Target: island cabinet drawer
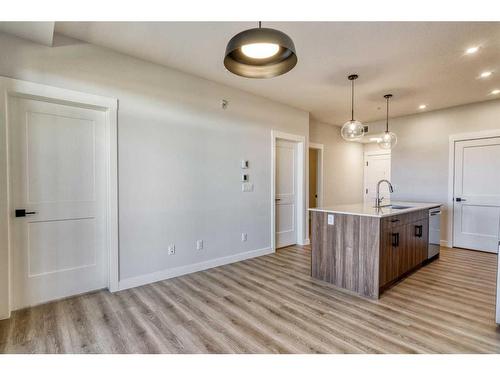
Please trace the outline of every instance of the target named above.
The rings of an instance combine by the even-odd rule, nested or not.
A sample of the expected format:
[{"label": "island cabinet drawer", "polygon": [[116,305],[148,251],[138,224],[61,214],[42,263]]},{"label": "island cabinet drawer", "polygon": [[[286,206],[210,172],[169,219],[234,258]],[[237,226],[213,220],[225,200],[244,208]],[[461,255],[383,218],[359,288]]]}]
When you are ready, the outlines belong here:
[{"label": "island cabinet drawer", "polygon": [[428,216],[428,210],[421,210],[413,212],[385,217],[382,220],[382,226],[386,226],[389,225],[393,226],[404,225],[418,221],[424,219]]}]

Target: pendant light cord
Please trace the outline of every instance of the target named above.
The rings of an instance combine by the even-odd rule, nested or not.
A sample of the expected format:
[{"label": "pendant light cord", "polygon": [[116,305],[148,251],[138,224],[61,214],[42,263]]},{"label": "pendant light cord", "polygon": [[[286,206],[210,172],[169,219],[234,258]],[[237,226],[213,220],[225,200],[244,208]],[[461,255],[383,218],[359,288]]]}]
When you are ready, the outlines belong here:
[{"label": "pendant light cord", "polygon": [[387,97],[386,99],[387,99],[386,116],[386,133],[390,132],[389,131],[388,129],[389,129],[388,125],[389,109],[389,99],[391,98]]},{"label": "pendant light cord", "polygon": [[354,80],[351,80],[352,84],[351,101],[351,121],[354,121],[354,109],[353,105],[354,101]]},{"label": "pendant light cord", "polygon": [[261,21],[259,21],[259,30],[261,27]]}]

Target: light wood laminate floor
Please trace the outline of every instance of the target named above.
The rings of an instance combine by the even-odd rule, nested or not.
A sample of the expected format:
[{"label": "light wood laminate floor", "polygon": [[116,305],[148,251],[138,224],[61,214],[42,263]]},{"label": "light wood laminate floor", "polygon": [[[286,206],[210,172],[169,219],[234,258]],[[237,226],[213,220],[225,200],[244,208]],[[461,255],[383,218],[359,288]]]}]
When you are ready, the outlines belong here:
[{"label": "light wood laminate floor", "polygon": [[310,248],[294,247],[279,249],[277,253],[112,294],[105,290],[15,312],[10,320],[0,321],[0,352],[11,353],[303,353],[451,353],[500,352],[500,330],[494,322],[496,255],[457,249],[442,249],[441,259],[421,269],[382,295],[381,300],[373,301],[349,294],[310,277]]}]

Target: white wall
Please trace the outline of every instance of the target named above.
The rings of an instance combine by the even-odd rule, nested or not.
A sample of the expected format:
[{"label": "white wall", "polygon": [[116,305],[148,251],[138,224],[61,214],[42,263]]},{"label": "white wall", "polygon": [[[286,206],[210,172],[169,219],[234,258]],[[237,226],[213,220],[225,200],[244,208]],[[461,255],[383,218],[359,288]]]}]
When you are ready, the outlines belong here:
[{"label": "white wall", "polygon": [[[449,136],[453,134],[472,132],[491,129],[500,129],[500,100],[490,101],[472,104],[397,118],[390,119],[390,129],[398,135],[398,143],[392,151],[392,162],[391,179],[395,189],[392,199],[406,200],[410,201],[447,202],[448,182]],[[445,208],[442,219],[442,240],[447,241],[451,238],[451,233],[448,233],[448,216]],[[385,125],[385,120],[369,124],[370,133],[383,132]]]},{"label": "white wall", "polygon": [[[153,64],[99,47],[60,37],[50,48],[0,33],[0,75],[106,96],[118,98],[119,197],[120,257],[120,279],[146,281],[143,276],[155,273],[160,276],[173,269],[190,270],[182,267],[225,257],[236,257],[248,251],[270,248],[271,243],[270,218],[271,190],[271,128],[308,137],[309,116],[306,112],[203,79]],[[254,193],[241,193],[240,162],[243,158],[250,161],[249,178],[255,185]],[[167,246],[170,242],[176,244],[176,255],[167,256]],[[204,251],[195,251],[196,239],[204,240]],[[227,110],[221,110],[221,99],[230,101]],[[248,232],[248,242],[240,242],[241,232]],[[206,62],[221,65],[222,61]]]},{"label": "white wall", "polygon": [[324,163],[323,167],[324,175],[324,180],[323,185],[324,191],[323,196],[324,200],[323,205],[328,206],[339,204],[359,203],[363,201],[363,145],[356,142],[348,142],[343,140],[340,133],[340,127],[330,125],[311,120],[309,134],[311,142],[324,144]]}]

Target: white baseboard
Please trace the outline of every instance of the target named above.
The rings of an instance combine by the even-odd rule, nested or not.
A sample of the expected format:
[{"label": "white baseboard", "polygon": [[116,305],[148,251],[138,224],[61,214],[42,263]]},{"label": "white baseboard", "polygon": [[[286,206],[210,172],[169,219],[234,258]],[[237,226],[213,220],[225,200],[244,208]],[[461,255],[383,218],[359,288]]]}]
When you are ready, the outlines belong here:
[{"label": "white baseboard", "polygon": [[450,244],[448,240],[440,240],[440,246],[444,247],[451,248]]},{"label": "white baseboard", "polygon": [[276,252],[271,248],[262,248],[264,249],[259,249],[228,256],[188,265],[160,271],[152,273],[125,279],[119,281],[119,290],[123,290],[163,280],[216,267],[252,258],[270,254]]},{"label": "white baseboard", "polygon": [[311,243],[309,238],[308,238],[303,241],[303,245],[310,245]]}]

